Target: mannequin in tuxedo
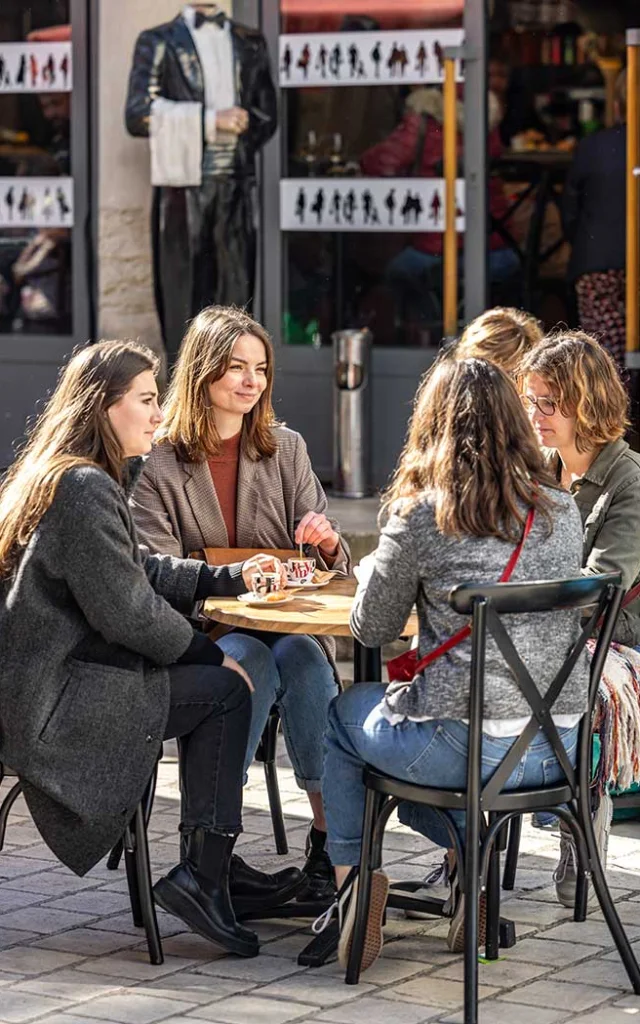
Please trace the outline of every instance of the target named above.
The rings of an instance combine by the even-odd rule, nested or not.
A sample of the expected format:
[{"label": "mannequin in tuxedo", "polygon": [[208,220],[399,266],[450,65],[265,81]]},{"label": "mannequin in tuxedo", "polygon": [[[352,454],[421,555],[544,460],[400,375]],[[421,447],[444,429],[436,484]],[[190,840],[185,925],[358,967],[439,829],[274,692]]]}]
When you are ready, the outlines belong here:
[{"label": "mannequin in tuxedo", "polygon": [[[250,310],[254,296],[256,245],[255,188],[257,154],[277,128],[277,107],[265,39],[259,31],[234,23],[214,4],[187,5],[173,21],[142,32],[136,43],[129,83],[125,117],[127,129],[132,135],[148,137],[156,131],[160,108],[170,116],[195,112],[198,137],[185,140],[197,144],[197,176],[181,186],[159,184],[154,190],[152,213],[152,237],[155,298],[169,363],[174,363],[187,322],[209,303],[236,304]],[[193,148],[189,154],[193,169]]]}]

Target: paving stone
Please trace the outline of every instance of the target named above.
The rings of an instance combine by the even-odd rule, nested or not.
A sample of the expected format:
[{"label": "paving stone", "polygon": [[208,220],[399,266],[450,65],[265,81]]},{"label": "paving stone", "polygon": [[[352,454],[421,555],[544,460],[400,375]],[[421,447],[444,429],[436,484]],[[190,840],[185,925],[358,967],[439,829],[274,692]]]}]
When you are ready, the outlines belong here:
[{"label": "paving stone", "polygon": [[630,987],[628,976],[619,957],[610,959],[591,959],[579,964],[574,965],[554,974],[554,980],[584,983],[594,985],[601,985],[608,988],[618,988],[623,990]]},{"label": "paving stone", "polygon": [[548,926],[558,921],[566,920],[572,912],[556,902],[550,903],[523,898],[514,898],[504,902],[502,909],[503,916],[516,922],[521,922],[534,925],[539,928]]},{"label": "paving stone", "polygon": [[121,986],[121,982],[115,979],[111,980],[99,975],[94,975],[68,968],[64,968],[35,978],[26,979],[15,984],[12,991],[20,991],[60,998],[72,1002],[90,999],[118,990]]},{"label": "paving stone", "polygon": [[233,996],[221,1003],[217,1002],[205,1007],[198,1007],[189,1014],[189,1018],[196,1018],[220,1024],[285,1024],[308,1013],[310,1009],[309,1004],[261,998],[257,995]]},{"label": "paving stone", "polygon": [[314,973],[308,972],[303,975],[299,975],[280,980],[260,988],[259,992],[260,996],[310,1003],[322,1007],[330,1006],[350,1001],[362,995],[375,991],[375,986],[363,980],[356,986],[346,986],[343,977],[323,976],[319,977]]},{"label": "paving stone", "polygon": [[[418,962],[393,958],[388,958],[382,955],[367,970],[365,979],[367,983],[372,983],[376,985],[390,985],[409,978],[417,974],[423,973],[427,970],[431,970],[430,966]],[[345,969],[336,961],[335,961],[320,968],[314,968],[312,976],[334,976],[344,979]]]},{"label": "paving stone", "polygon": [[521,960],[531,963],[558,967],[562,967],[588,957],[592,957],[601,951],[601,947],[577,943],[559,942],[548,938],[549,933],[545,932],[541,938],[528,938],[517,942],[515,947],[502,951],[502,955],[511,960]]},{"label": "paving stone", "polygon": [[19,992],[3,989],[1,999],[1,1020],[10,1024],[19,1024],[29,1021],[53,1011],[67,1009],[67,1004],[63,1000],[50,998],[42,995]]},{"label": "paving stone", "polygon": [[135,992],[142,994],[150,994],[168,999],[181,1000],[196,1004],[206,1004],[245,992],[254,987],[254,982],[215,978],[205,975],[199,975],[189,971],[183,971],[144,985],[136,987]]},{"label": "paving stone", "polygon": [[75,964],[84,959],[86,955],[73,955],[65,952],[49,951],[31,946],[24,946],[0,952],[0,970],[4,972],[14,972],[20,975],[33,976]]},{"label": "paving stone", "polygon": [[92,888],[96,885],[95,880],[77,877],[70,872],[61,872],[50,870],[32,873],[27,876],[18,876],[2,882],[2,889],[11,889],[30,892],[47,896],[62,895]]},{"label": "paving stone", "polygon": [[35,933],[13,929],[2,929],[0,932],[0,951],[18,944],[26,943],[34,939],[41,938]]},{"label": "paving stone", "polygon": [[[575,922],[571,920],[549,929],[545,931],[545,937],[553,940],[575,942],[590,945],[597,945],[605,948],[609,948],[615,945],[614,941],[606,924],[594,918],[589,918],[584,922]],[[640,938],[640,928],[633,926],[626,926],[625,931],[630,941]]]},{"label": "paving stone", "polygon": [[[522,1024],[554,1024],[559,1021],[568,1019],[566,1010],[559,1010],[530,1006],[501,1003],[495,1000],[490,999],[479,1003],[478,1012],[478,1024]],[[463,1024],[464,1019],[462,1011],[440,1019],[443,1024]]]},{"label": "paving stone", "polygon": [[116,1022],[120,1024],[150,1024],[174,1014],[179,1015],[191,1009],[194,1005],[185,1001],[171,1000],[147,994],[140,995],[133,990],[124,993],[116,992],[75,1008],[75,1012],[87,1018]]},{"label": "paving stone", "polygon": [[382,955],[386,958],[398,958],[409,961],[414,961],[424,966],[440,964],[449,965],[455,956],[449,951],[441,937],[429,935],[422,935],[415,937],[402,938],[392,942],[385,942]]},{"label": "paving stone", "polygon": [[43,905],[47,908],[81,912],[95,916],[105,916],[117,913],[129,909],[130,914],[130,902],[128,896],[96,890],[68,895],[49,901]]},{"label": "paving stone", "polygon": [[223,956],[207,964],[200,965],[195,969],[195,973],[201,973],[216,977],[244,980],[265,984],[303,971],[305,968],[298,966],[296,962],[290,959],[261,956],[249,959],[232,959]]},{"label": "paving stone", "polygon": [[556,982],[551,977],[520,987],[516,992],[506,993],[501,996],[502,1000],[533,1006],[539,1006],[578,1012],[590,1009],[600,1003],[610,1000],[617,994],[616,990],[582,983]]},{"label": "paving stone", "polygon": [[[635,1010],[640,1016],[640,996],[629,993],[620,999],[614,1001],[613,1005],[617,1007],[623,1007],[631,1010]],[[628,1013],[627,1016],[633,1016],[636,1014]]]},{"label": "paving stone", "polygon": [[[536,978],[548,971],[549,967],[533,964],[525,964],[514,960],[500,959],[489,964],[479,963],[479,982],[487,985],[507,988],[523,984]],[[442,978],[462,982],[464,977],[464,965],[461,960],[445,968],[439,968],[430,974],[429,978]]]},{"label": "paving stone", "polygon": [[12,928],[26,930],[43,935],[51,935],[57,932],[80,926],[92,919],[96,915],[72,913],[68,911],[48,909],[45,905],[28,907],[0,915],[0,932],[5,928]]},{"label": "paving stone", "polygon": [[[41,948],[81,953],[85,956],[98,956],[138,944],[140,940],[140,931],[135,935],[130,935],[83,927],[74,929],[45,939],[40,939],[36,944]],[[67,913],[61,911],[51,913]]]},{"label": "paving stone", "polygon": [[634,1018],[629,1016],[629,1010],[616,1006],[602,1007],[592,1013],[576,1016],[571,1018],[571,1024],[632,1024]]},{"label": "paving stone", "polygon": [[[436,979],[430,975],[426,975],[382,991],[380,997],[392,1000],[405,1000],[429,1006],[438,1006],[455,1009],[463,1004],[463,984],[441,979]],[[498,988],[481,985],[478,990],[480,998],[492,996],[499,992]]]},{"label": "paving stone", "polygon": [[26,907],[42,901],[42,896],[36,893],[19,890],[14,890],[2,887],[0,890],[0,914]]},{"label": "paving stone", "polygon": [[391,1024],[391,1019],[394,1024],[420,1024],[441,1012],[441,1007],[428,1007],[410,1003],[395,1003],[391,1014],[388,1001],[366,996],[359,1001],[322,1011],[311,1019],[326,1022],[330,1024]]},{"label": "paving stone", "polygon": [[165,956],[163,965],[154,965],[150,963],[148,953],[137,950],[126,949],[110,955],[85,961],[77,966],[77,970],[133,981],[154,981],[166,975],[194,966],[194,961],[170,956]]},{"label": "paving stone", "polygon": [[39,864],[34,861],[28,860],[4,852],[0,858],[0,879],[11,879],[30,875],[51,867],[51,863],[44,860]]},{"label": "paving stone", "polygon": [[[89,924],[88,928],[106,931],[113,931],[135,936],[139,938],[143,933],[140,928],[134,925],[130,909],[122,913],[106,918],[101,918]],[[167,937],[188,931],[187,927],[175,917],[162,911],[158,911],[157,916],[159,930],[162,937]]]},{"label": "paving stone", "polygon": [[[163,948],[165,955],[180,957],[194,961],[206,962],[219,953],[219,948],[206,939],[189,931],[170,936],[163,940]],[[145,952],[147,947],[146,941],[138,947]]]}]

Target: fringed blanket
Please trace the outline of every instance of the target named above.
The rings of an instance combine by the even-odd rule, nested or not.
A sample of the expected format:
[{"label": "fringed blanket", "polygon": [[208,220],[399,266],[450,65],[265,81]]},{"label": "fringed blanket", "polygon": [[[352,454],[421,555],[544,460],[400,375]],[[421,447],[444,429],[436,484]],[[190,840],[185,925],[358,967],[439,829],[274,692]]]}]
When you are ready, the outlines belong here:
[{"label": "fringed blanket", "polygon": [[[606,660],[596,703],[594,730],[600,740],[600,758],[594,778],[595,789],[601,793],[610,790],[627,790],[633,783],[640,783],[640,653],[631,648],[613,642]],[[595,648],[595,640],[588,643],[592,655]]]}]

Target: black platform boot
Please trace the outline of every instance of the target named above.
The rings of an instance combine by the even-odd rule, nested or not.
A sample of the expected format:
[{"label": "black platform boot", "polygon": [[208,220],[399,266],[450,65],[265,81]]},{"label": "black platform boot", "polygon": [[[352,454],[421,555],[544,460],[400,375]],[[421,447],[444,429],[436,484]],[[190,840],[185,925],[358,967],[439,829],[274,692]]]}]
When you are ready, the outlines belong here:
[{"label": "black platform boot", "polygon": [[274,908],[286,903],[306,887],[306,878],[298,868],[286,868],[274,873],[266,873],[251,867],[239,856],[235,854],[231,858],[229,877],[229,889],[233,908],[237,916],[249,917],[251,914]]},{"label": "black platform boot", "polygon": [[185,859],[155,884],[154,889],[155,902],[166,911],[182,920],[191,930],[231,952],[244,957],[253,957],[259,954],[258,936],[238,923],[229,895],[229,876],[231,856],[236,837],[221,835],[196,828],[187,838]]},{"label": "black platform boot", "polygon": [[305,846],[306,861],[302,869],[307,885],[296,898],[298,902],[309,901],[328,904],[336,899],[336,888],[333,868],[328,854],[325,848],[327,833],[316,829],[312,823],[309,829]]}]

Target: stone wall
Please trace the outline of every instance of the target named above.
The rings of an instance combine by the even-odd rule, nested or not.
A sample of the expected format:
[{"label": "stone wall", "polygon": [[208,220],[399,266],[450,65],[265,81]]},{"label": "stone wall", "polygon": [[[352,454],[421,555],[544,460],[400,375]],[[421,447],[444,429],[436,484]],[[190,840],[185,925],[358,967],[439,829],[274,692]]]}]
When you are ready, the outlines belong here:
[{"label": "stone wall", "polygon": [[125,337],[137,338],[160,352],[162,346],[153,297],[149,222],[151,197],[148,141],[128,136],[124,126],[124,109],[129,71],[136,37],[144,29],[171,19],[180,11],[183,5],[179,0],[102,0],[99,6],[99,64],[98,241],[98,334],[104,338]]}]

